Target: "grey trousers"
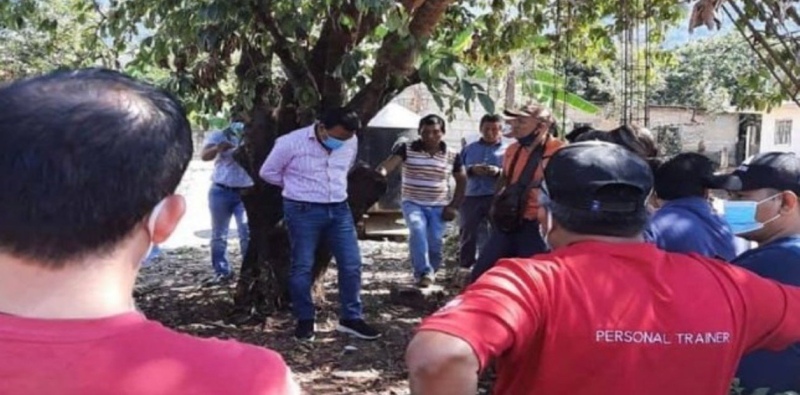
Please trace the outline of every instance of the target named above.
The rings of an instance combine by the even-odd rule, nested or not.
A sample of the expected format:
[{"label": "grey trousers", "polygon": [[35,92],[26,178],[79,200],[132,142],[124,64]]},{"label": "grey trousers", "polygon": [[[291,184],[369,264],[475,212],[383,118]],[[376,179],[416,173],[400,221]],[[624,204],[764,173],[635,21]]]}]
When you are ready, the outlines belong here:
[{"label": "grey trousers", "polygon": [[460,208],[459,217],[459,234],[460,238],[459,261],[460,266],[466,268],[472,267],[476,261],[477,252],[481,250],[488,239],[490,226],[489,212],[493,196],[478,196],[466,197]]}]

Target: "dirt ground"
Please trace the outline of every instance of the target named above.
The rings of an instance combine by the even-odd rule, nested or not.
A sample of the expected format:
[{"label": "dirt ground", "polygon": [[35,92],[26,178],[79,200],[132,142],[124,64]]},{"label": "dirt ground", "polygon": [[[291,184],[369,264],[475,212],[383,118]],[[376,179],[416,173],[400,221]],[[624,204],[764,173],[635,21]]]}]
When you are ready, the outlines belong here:
[{"label": "dirt ground", "polygon": [[[274,349],[283,355],[307,393],[312,394],[408,394],[407,375],[403,360],[403,353],[415,327],[423,316],[433,311],[457,291],[458,274],[451,269],[444,280],[445,286],[412,306],[398,302],[397,291],[411,284],[411,270],[407,258],[406,244],[386,241],[361,241],[362,256],[364,261],[362,298],[364,303],[365,319],[383,331],[383,337],[376,341],[370,342],[349,338],[334,331],[337,320],[337,295],[335,269],[330,269],[325,278],[326,301],[318,301],[317,338],[314,343],[298,343],[292,338],[294,323],[289,312],[280,312],[268,318],[262,324],[236,326],[225,323],[225,318],[231,309],[233,286],[202,287],[202,280],[212,274],[208,247],[179,248],[168,250],[150,266],[143,269],[136,291],[138,307],[149,317],[177,330],[205,337],[229,338]],[[233,252],[233,262],[241,262],[237,252]]]}]

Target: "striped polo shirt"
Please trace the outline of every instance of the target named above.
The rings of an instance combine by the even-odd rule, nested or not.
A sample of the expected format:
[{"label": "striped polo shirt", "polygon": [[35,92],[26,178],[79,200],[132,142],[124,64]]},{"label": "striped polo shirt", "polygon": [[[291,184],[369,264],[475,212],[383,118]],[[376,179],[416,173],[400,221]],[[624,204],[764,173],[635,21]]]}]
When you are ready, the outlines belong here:
[{"label": "striped polo shirt", "polygon": [[449,178],[451,174],[460,172],[462,167],[460,156],[455,152],[449,149],[444,142],[440,142],[440,148],[434,155],[426,151],[421,140],[417,140],[413,142],[400,144],[396,147],[393,154],[399,156],[403,159],[402,172],[402,200],[426,206],[443,206],[449,204]]}]

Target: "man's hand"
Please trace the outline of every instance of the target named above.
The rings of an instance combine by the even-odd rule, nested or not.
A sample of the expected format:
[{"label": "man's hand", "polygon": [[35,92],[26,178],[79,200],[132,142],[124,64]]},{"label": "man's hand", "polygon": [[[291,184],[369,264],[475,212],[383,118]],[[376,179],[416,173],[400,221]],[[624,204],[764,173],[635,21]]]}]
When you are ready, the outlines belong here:
[{"label": "man's hand", "polygon": [[235,147],[234,146],[234,145],[228,141],[221,141],[217,146],[217,151],[219,152],[223,152],[228,150]]},{"label": "man's hand", "polygon": [[486,165],[486,175],[490,176],[495,177],[501,174],[502,170],[500,167],[490,165]]},{"label": "man's hand", "polygon": [[474,165],[470,167],[470,170],[473,175],[480,176],[484,176],[490,174],[488,173],[489,169],[489,166],[483,165]]},{"label": "man's hand", "polygon": [[454,207],[449,205],[445,206],[442,212],[442,219],[447,222],[449,222],[455,219],[457,215],[458,210]]}]

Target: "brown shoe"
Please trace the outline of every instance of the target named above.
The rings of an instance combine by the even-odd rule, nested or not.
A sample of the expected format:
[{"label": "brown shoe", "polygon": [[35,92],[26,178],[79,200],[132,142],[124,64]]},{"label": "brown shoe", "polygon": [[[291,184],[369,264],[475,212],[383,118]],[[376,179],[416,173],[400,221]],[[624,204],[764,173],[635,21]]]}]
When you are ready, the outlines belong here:
[{"label": "brown shoe", "polygon": [[430,286],[434,283],[435,279],[434,275],[431,273],[424,275],[417,281],[417,286],[420,288],[426,288]]}]

